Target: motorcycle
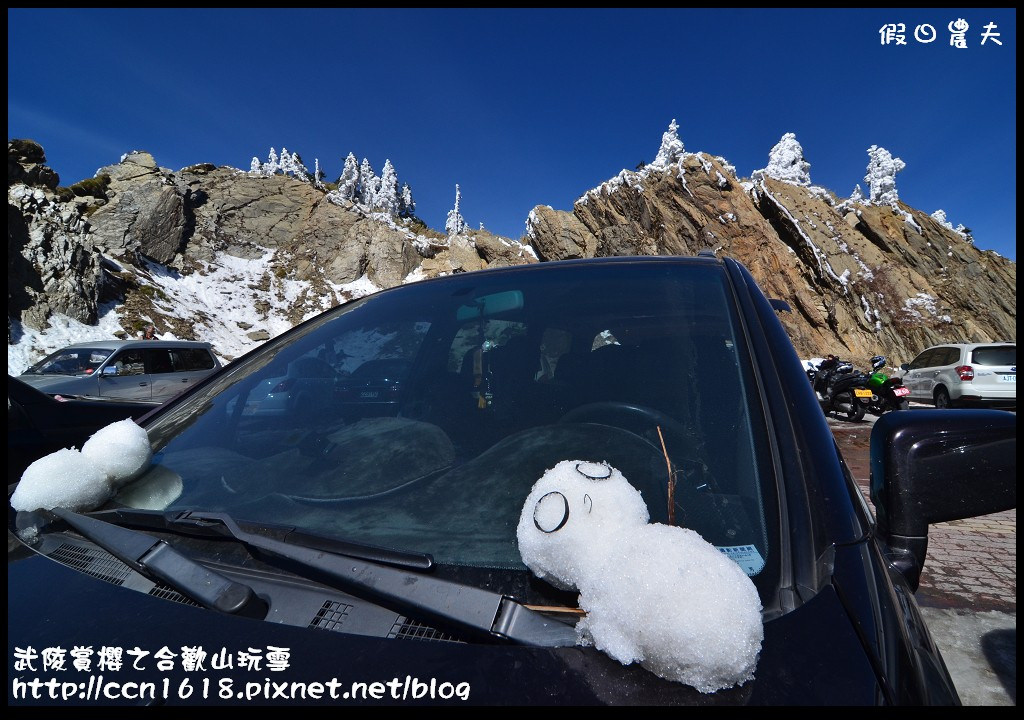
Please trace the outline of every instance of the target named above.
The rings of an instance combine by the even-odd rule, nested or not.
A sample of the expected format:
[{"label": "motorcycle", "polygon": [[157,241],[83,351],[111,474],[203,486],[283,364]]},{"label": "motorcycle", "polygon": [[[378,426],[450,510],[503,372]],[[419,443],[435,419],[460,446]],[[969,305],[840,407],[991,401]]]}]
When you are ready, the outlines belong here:
[{"label": "motorcycle", "polygon": [[909,398],[910,390],[904,386],[901,378],[890,377],[881,370],[886,365],[886,357],[878,355],[871,358],[873,372],[868,379],[868,387],[872,392],[872,397],[866,409],[873,414],[879,416],[888,411],[909,409]]},{"label": "motorcycle", "polygon": [[864,416],[869,402],[873,394],[867,385],[869,377],[864,373],[856,370],[850,362],[841,360],[835,356],[830,355],[815,368],[808,368],[807,374],[824,413],[828,414],[833,412],[839,417],[852,422],[860,422]]}]

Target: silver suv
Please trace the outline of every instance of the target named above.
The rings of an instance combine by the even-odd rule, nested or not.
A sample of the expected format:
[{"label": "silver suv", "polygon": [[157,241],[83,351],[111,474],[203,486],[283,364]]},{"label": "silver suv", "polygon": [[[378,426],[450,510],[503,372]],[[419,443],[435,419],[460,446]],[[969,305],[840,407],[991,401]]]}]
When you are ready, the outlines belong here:
[{"label": "silver suv", "polygon": [[910,400],[931,403],[940,408],[961,405],[984,405],[994,407],[1016,407],[1016,344],[1006,342],[996,343],[945,344],[931,347],[922,352],[911,363],[902,365],[904,386],[910,390]]},{"label": "silver suv", "polygon": [[209,343],[188,341],[135,340],[131,341],[97,341],[72,345],[51,354],[28,369],[19,379],[50,395],[80,396],[163,402],[180,393],[221,366]]}]

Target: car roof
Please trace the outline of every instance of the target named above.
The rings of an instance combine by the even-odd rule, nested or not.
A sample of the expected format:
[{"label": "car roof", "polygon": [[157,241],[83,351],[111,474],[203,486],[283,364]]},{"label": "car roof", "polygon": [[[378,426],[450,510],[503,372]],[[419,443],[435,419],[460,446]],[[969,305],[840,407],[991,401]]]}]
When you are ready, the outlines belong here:
[{"label": "car roof", "polygon": [[177,340],[98,340],[77,343],[66,346],[61,349],[76,349],[81,348],[118,350],[129,347],[148,347],[152,348],[167,347],[182,347],[211,349],[210,343],[197,341]]},{"label": "car roof", "polygon": [[929,350],[934,348],[947,347],[954,347],[962,349],[989,346],[1015,346],[1015,341],[994,341],[990,342],[960,343],[952,342],[935,344],[924,349]]}]

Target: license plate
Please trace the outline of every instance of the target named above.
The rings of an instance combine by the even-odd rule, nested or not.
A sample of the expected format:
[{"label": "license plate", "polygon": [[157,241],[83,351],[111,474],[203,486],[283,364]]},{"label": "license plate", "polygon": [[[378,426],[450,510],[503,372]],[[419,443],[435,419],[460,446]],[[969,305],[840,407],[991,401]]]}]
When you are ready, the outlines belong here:
[{"label": "license plate", "polygon": [[892,390],[896,396],[901,397],[906,396],[910,394],[910,390],[905,387],[897,387]]},{"label": "license plate", "polygon": [[871,398],[873,395],[872,391],[868,389],[854,389],[854,393],[856,397],[867,398]]},{"label": "license plate", "polygon": [[1000,378],[1002,382],[1016,383],[1015,382],[1016,377],[1014,373],[1013,375],[1001,375]]},{"label": "license plate", "polygon": [[370,399],[376,398],[380,395],[378,391],[361,391],[360,394],[360,398]]}]

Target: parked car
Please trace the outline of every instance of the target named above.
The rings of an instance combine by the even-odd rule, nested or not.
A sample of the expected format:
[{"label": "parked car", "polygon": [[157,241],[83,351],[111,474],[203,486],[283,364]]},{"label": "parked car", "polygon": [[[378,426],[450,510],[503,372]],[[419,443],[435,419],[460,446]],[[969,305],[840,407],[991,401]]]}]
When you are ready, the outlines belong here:
[{"label": "parked car", "polygon": [[180,393],[221,366],[209,343],[188,341],[135,340],[131,341],[98,341],[75,344],[54,352],[25,371],[19,379],[49,395],[111,398],[162,402]]},{"label": "parked car", "polygon": [[366,417],[393,414],[396,404],[400,398],[402,386],[412,367],[411,361],[404,359],[395,359],[383,358],[371,360],[361,364],[349,375],[339,380],[337,389],[339,402],[345,408],[352,418]]},{"label": "parked car", "polygon": [[35,460],[59,449],[70,447],[80,447],[92,434],[111,423],[128,418],[138,419],[160,405],[154,402],[96,398],[88,399],[75,398],[58,400],[10,375],[8,379],[8,411],[7,436],[9,485],[18,482],[24,470]]},{"label": "parked car", "polygon": [[[1015,507],[1015,415],[992,410],[923,411],[884,414],[872,430],[874,517],[843,460],[785,329],[747,269],[729,258],[638,257],[544,263],[453,275],[392,288],[335,308],[273,339],[141,420],[154,450],[149,467],[98,509],[9,512],[9,636],[9,704],[66,703],[69,699],[30,696],[30,680],[78,681],[70,701],[185,704],[370,703],[788,705],[959,704],[956,690],[914,600],[931,524]],[[652,522],[691,529],[739,566],[760,599],[764,635],[752,680],[707,694],[578,642],[579,596],[528,571],[518,548],[517,527],[534,483],[565,459],[596,484],[610,465],[641,493]],[[300,416],[244,414],[248,401],[299,358],[316,356],[322,347],[344,358],[405,360],[409,367],[385,415],[352,419],[340,404],[321,401]],[[95,694],[82,672],[31,665],[33,649],[123,648],[135,655],[102,674],[106,694]],[[645,588],[639,582],[626,612],[639,613],[655,638],[665,617],[645,608]],[[557,517],[533,515],[538,530],[557,531]],[[714,626],[730,633],[727,616]]]},{"label": "parked car", "polygon": [[910,390],[910,400],[933,404],[938,408],[965,406],[982,406],[1002,408],[1011,408],[1016,406],[1016,343],[953,343],[934,346],[923,351],[912,362],[901,365],[903,385]]}]

